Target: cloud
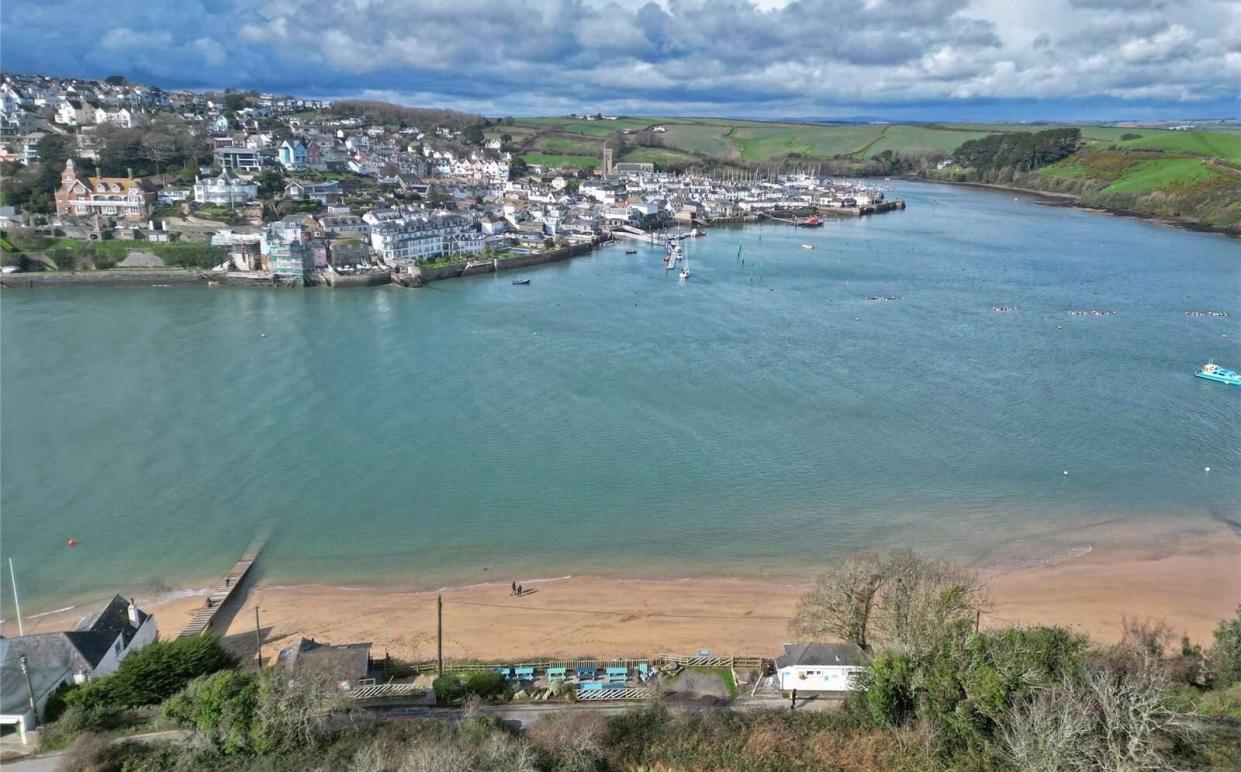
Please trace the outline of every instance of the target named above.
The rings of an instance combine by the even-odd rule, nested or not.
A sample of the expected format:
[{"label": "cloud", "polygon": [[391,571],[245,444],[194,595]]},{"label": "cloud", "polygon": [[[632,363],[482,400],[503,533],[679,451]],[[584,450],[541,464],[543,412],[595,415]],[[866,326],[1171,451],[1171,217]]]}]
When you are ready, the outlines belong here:
[{"label": "cloud", "polygon": [[0,8],[0,66],[10,70],[96,76],[118,73],[170,87],[238,87],[329,97],[381,92],[401,101],[476,109],[492,114],[596,109],[788,116],[822,114],[859,106],[894,109],[913,104],[1115,100],[1145,111],[1160,101],[1187,110],[1235,103],[1241,82],[1241,16],[1231,0],[890,0],[505,0],[229,0],[207,4],[196,0],[158,5],[142,0],[7,0]]}]

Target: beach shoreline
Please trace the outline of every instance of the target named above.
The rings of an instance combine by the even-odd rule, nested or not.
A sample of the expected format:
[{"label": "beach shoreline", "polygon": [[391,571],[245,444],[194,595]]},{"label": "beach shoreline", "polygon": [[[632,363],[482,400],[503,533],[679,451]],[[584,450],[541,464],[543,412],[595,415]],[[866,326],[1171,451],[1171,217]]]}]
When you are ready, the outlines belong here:
[{"label": "beach shoreline", "polygon": [[[592,576],[566,576],[532,580],[516,577],[527,592],[514,598],[507,581],[425,590],[390,584],[381,587],[259,583],[246,589],[220,625],[224,636],[252,654],[257,606],[265,660],[302,637],[337,643],[369,641],[375,657],[391,656],[407,661],[425,661],[435,657],[435,609],[437,595],[444,603],[444,657],[452,659],[492,659],[550,657],[643,657],[711,651],[718,654],[774,656],[790,638],[786,627],[811,580],[803,578],[616,578]],[[1212,630],[1241,603],[1241,534],[1233,524],[1222,522],[1206,527],[1119,537],[1114,532],[1059,557],[1027,565],[997,564],[979,568],[991,598],[982,626],[1062,625],[1102,643],[1117,640],[1125,620],[1161,620],[1198,643],[1209,644]],[[190,590],[140,606],[155,615],[162,638],[173,638],[203,599]],[[94,607],[87,604],[26,617],[26,633],[70,629]],[[2,626],[4,636],[17,633],[11,619]]]}]

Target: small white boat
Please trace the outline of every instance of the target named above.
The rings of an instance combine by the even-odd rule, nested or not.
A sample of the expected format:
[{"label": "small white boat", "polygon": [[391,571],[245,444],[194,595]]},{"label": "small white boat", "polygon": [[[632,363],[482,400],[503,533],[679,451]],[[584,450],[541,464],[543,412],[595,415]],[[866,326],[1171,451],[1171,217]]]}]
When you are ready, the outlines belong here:
[{"label": "small white boat", "polygon": [[801,245],[803,249],[809,250],[813,250],[814,246],[811,244],[804,243]]}]

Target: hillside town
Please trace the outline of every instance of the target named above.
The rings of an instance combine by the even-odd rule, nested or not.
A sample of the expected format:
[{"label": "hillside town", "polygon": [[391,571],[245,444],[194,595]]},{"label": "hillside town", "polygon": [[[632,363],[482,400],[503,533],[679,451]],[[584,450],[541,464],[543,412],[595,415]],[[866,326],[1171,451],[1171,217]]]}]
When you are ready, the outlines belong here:
[{"label": "hillside town", "polygon": [[[364,281],[396,274],[415,275],[439,265],[533,255],[598,244],[621,231],[631,236],[664,229],[757,219],[761,216],[804,217],[829,213],[855,214],[884,204],[883,190],[806,173],[761,176],[752,171],[722,168],[669,172],[650,163],[616,162],[606,146],[597,170],[529,164],[516,154],[506,127],[513,121],[368,103],[344,105],[265,94],[170,92],[113,78],[102,82],[6,74],[0,87],[0,161],[9,170],[0,224],[12,232],[44,239],[33,246],[128,241],[168,246],[197,244],[204,247],[190,267],[217,273],[225,281],[293,285]],[[66,269],[163,267],[159,249],[133,251],[116,265],[60,264],[18,244],[6,257],[6,273]],[[42,206],[36,184],[23,196],[18,188],[37,168],[54,193]]]}]

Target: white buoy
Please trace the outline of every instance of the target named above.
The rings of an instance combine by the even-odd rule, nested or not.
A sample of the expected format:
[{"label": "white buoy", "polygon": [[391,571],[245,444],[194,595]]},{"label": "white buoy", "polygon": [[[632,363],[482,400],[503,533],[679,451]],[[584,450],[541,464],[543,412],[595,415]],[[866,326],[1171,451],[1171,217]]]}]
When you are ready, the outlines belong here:
[{"label": "white buoy", "polygon": [[1061,473],[1066,476],[1070,473],[1066,470],[1065,470]]},{"label": "white buoy", "polygon": [[1206,472],[1210,472],[1211,471],[1211,467],[1208,466],[1204,468],[1205,473]]}]

